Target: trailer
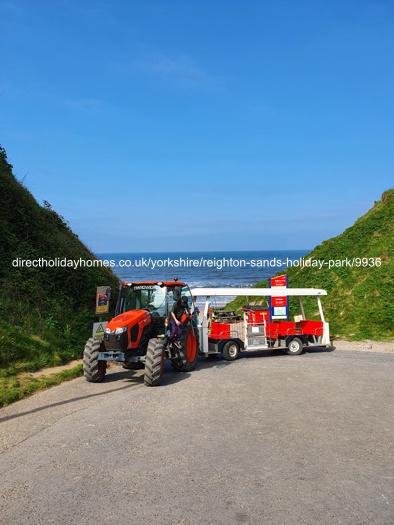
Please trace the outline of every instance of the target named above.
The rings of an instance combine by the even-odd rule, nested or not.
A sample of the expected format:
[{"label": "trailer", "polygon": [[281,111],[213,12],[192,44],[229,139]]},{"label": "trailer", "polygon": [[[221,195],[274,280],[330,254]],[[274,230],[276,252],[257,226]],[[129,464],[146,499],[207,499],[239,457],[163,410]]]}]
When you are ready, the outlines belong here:
[{"label": "trailer", "polygon": [[[321,297],[327,295],[326,290],[311,288],[193,288],[191,292],[195,300],[205,298],[204,311],[200,314],[198,326],[200,345],[200,354],[207,356],[214,356],[222,353],[225,359],[231,361],[237,359],[241,351],[277,350],[283,350],[290,355],[298,355],[302,353],[305,347],[330,347],[329,323],[325,321],[321,300]],[[233,321],[230,316],[224,323],[222,314],[216,319],[210,305],[213,297],[233,297],[235,296],[276,298],[283,297],[299,297],[300,315],[295,316],[294,320],[279,320],[272,317],[269,307],[248,304],[243,307],[243,319]],[[320,320],[307,320],[302,300],[306,296],[316,297]]]}]

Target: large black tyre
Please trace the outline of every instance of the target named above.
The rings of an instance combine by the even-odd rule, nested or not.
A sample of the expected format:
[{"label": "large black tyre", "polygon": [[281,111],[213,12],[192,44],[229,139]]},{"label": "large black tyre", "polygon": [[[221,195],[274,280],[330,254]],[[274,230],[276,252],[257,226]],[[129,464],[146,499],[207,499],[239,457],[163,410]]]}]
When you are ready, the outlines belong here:
[{"label": "large black tyre", "polygon": [[234,341],[229,341],[224,344],[222,351],[223,357],[228,361],[233,361],[237,359],[239,355],[240,349],[238,343]]},{"label": "large black tyre", "polygon": [[301,339],[297,337],[295,337],[290,340],[287,341],[287,351],[286,351],[288,355],[297,355],[301,354],[304,348],[303,343]]},{"label": "large black tyre", "polygon": [[164,358],[165,341],[162,339],[158,339],[154,338],[149,341],[146,353],[144,380],[145,385],[150,386],[158,386],[160,383],[162,374]]},{"label": "large black tyre", "polygon": [[172,361],[172,366],[176,371],[183,372],[189,372],[195,369],[199,351],[199,336],[197,327],[194,322],[186,322],[184,326],[180,341],[181,345],[181,349],[178,349],[179,358]]},{"label": "large black tyre", "polygon": [[86,343],[84,350],[83,357],[83,370],[85,379],[89,382],[102,382],[106,374],[107,365],[107,361],[98,361],[98,355],[99,351],[102,344],[102,340],[98,338],[90,338]]}]

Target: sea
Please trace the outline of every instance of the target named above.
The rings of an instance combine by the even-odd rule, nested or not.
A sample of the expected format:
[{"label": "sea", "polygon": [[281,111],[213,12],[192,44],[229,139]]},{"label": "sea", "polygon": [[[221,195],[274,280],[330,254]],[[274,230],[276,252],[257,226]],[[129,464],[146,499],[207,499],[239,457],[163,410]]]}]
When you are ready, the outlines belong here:
[{"label": "sea", "polygon": [[[149,280],[171,280],[175,277],[188,284],[190,288],[197,287],[250,287],[277,274],[296,264],[312,250],[265,250],[263,251],[214,251],[180,252],[108,253],[96,254],[98,258],[106,262],[121,280],[135,282]],[[231,298],[218,298],[214,301],[216,306],[224,306]]]}]

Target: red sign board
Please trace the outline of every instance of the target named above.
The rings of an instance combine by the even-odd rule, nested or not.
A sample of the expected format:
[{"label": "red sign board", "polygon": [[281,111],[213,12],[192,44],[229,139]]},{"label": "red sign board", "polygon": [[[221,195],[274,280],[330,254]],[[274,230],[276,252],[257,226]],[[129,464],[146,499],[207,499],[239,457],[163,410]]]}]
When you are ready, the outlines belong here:
[{"label": "red sign board", "polygon": [[[271,319],[288,319],[289,312],[288,311],[288,300],[287,296],[274,296],[270,298],[270,311]],[[269,280],[269,286],[272,288],[287,288],[288,282],[288,275],[282,275],[280,276],[274,277]]]},{"label": "red sign board", "polygon": [[286,306],[287,306],[287,297],[285,296],[281,297],[272,297],[271,300],[271,306],[275,307]]},{"label": "red sign board", "polygon": [[270,286],[273,287],[287,287],[287,275],[281,275],[283,276],[274,277],[270,279]]}]

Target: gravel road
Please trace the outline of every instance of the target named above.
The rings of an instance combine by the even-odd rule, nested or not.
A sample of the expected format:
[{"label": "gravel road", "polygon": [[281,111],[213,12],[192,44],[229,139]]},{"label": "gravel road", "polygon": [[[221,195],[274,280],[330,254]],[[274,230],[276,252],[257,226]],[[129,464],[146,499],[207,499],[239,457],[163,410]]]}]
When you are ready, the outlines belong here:
[{"label": "gravel road", "polygon": [[176,374],[166,362],[162,387],[150,388],[143,386],[142,371],[132,372],[113,366],[104,384],[90,384],[81,378],[40,393],[0,410],[0,522],[9,525],[29,524],[106,525],[148,523],[153,525],[200,524],[335,525],[394,524],[394,411],[393,398],[394,356],[389,353],[337,350],[333,351],[312,351],[299,356],[261,352],[250,354],[234,362],[199,360],[197,370],[190,374]]}]

